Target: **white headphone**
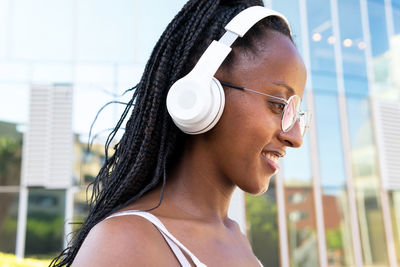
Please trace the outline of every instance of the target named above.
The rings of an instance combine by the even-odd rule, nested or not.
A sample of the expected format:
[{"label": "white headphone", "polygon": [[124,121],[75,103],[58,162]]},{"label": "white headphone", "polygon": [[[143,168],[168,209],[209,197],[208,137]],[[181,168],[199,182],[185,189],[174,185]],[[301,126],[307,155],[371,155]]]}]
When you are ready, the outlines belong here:
[{"label": "white headphone", "polygon": [[167,108],[169,113],[177,127],[187,134],[198,134],[203,133],[209,130],[217,123],[221,116],[225,105],[225,97],[222,85],[214,76],[218,69],[232,49],[231,46],[238,37],[243,37],[248,30],[259,21],[264,18],[270,16],[277,16],[283,19],[290,28],[288,21],[282,14],[273,10],[260,6],[253,6],[244,10],[234,17],[225,27],[226,32],[219,41],[213,41],[202,55],[193,69],[185,76],[174,83],[170,89],[167,96]]}]

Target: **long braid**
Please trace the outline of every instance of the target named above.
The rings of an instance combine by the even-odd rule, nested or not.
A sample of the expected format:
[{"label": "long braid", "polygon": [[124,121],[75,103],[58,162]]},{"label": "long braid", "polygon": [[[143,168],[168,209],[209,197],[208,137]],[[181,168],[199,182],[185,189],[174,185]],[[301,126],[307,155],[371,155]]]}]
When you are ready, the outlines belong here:
[{"label": "long braid", "polygon": [[[56,258],[52,261],[51,266],[58,266],[71,265],[79,249],[90,230],[99,222],[110,214],[134,202],[146,193],[161,183],[162,193],[167,177],[168,166],[175,162],[183,146],[184,135],[173,123],[168,114],[165,103],[168,90],[175,81],[188,73],[193,67],[211,41],[220,38],[224,32],[224,26],[238,13],[249,6],[262,5],[262,1],[254,0],[190,0],[170,23],[160,38],[153,50],[140,81],[134,92],[133,97],[124,111],[114,130],[110,134],[106,142],[107,152],[116,133],[120,128],[131,107],[134,106],[131,115],[125,126],[125,132],[119,143],[114,146],[114,154],[110,157],[106,157],[106,161],[92,185],[92,195],[89,205],[89,214],[78,233],[68,247]],[[269,19],[263,24],[272,24],[268,27],[284,33],[288,32],[286,25]],[[250,47],[250,43],[241,45]],[[254,35],[258,35],[255,29]]]}]

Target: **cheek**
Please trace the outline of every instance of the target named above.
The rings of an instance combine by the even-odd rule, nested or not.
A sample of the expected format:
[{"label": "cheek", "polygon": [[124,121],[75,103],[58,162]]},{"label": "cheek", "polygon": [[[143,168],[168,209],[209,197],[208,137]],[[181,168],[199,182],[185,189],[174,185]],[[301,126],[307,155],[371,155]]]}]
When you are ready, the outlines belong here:
[{"label": "cheek", "polygon": [[218,146],[222,145],[225,151],[232,155],[235,155],[235,159],[241,162],[246,161],[254,160],[262,150],[266,144],[268,144],[276,131],[277,125],[277,116],[270,113],[262,98],[258,98],[250,97],[246,94],[241,93],[231,97],[233,94],[227,96],[226,107],[219,123],[215,126],[215,131],[220,136]]},{"label": "cheek", "polygon": [[232,114],[233,119],[235,116],[237,119],[236,125],[238,130],[237,134],[246,133],[249,141],[259,142],[261,138],[266,144],[276,131],[278,123],[278,117],[276,114],[272,114],[268,108],[263,98],[258,96],[256,96],[251,98],[252,101],[247,101],[241,105],[236,114]]},{"label": "cheek", "polygon": [[239,94],[236,98],[227,97],[225,110],[220,120],[217,124],[210,132],[206,133],[209,146],[208,149],[209,154],[221,174],[243,190],[257,195],[268,188],[269,179],[265,176],[265,166],[261,157],[261,153],[263,149],[273,138],[279,125],[277,121],[277,115],[270,112],[263,99],[254,98],[245,94]]}]

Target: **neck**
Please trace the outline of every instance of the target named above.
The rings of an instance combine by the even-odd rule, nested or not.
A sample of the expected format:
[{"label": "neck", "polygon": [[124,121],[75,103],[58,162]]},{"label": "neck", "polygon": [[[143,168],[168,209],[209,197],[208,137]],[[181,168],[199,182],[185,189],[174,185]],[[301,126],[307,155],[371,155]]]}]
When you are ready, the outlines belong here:
[{"label": "neck", "polygon": [[227,214],[231,197],[236,186],[218,170],[217,165],[204,145],[200,143],[189,144],[183,154],[180,161],[172,171],[168,177],[165,189],[165,200],[167,205],[175,208],[181,212],[195,218],[208,221],[221,221],[227,218]]}]

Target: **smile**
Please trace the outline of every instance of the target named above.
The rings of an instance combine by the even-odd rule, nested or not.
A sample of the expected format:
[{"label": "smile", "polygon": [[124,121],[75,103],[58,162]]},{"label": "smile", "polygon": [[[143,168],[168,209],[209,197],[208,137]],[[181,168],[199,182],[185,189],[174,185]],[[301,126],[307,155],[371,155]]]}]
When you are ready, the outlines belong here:
[{"label": "smile", "polygon": [[280,168],[278,164],[278,163],[280,156],[274,153],[263,151],[262,154],[264,158],[272,170],[273,170],[275,174]]}]

